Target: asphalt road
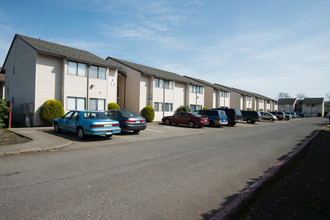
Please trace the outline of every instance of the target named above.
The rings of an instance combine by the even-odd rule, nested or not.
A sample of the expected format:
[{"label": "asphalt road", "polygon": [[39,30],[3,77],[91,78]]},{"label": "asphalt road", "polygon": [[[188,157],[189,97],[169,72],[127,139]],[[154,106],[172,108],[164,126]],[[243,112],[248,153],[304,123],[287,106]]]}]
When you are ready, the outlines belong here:
[{"label": "asphalt road", "polygon": [[250,184],[296,146],[325,124],[328,120],[319,118],[307,118],[273,123],[260,123],[253,125],[239,124],[235,127],[192,129],[184,127],[168,126],[154,124],[149,126],[147,130],[138,135],[123,134],[114,136],[112,140],[101,138],[90,138],[82,142],[70,134],[62,134],[61,138],[72,138],[73,144],[63,151],[19,155],[0,158],[0,219],[202,219],[206,219],[214,212],[222,207],[225,202]]}]

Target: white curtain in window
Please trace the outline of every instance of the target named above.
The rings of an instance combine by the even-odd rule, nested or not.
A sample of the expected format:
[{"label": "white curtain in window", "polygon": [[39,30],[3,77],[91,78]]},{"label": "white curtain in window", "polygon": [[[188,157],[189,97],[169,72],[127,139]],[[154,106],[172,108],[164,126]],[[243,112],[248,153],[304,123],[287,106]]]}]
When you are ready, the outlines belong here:
[{"label": "white curtain in window", "polygon": [[85,110],[85,98],[77,98],[77,110]]},{"label": "white curtain in window", "polygon": [[78,75],[81,76],[86,76],[86,64],[84,64],[78,63]]},{"label": "white curtain in window", "polygon": [[106,68],[99,67],[99,78],[102,79],[106,79]]},{"label": "white curtain in window", "polygon": [[77,73],[77,63],[73,62],[68,62],[68,74],[71,74],[76,75]]},{"label": "white curtain in window", "polygon": [[97,78],[98,77],[97,74],[98,68],[94,66],[91,66],[90,69],[90,77],[93,78]]},{"label": "white curtain in window", "polygon": [[76,108],[75,109],[76,104],[75,106],[76,100],[75,98],[68,97],[67,100],[67,109],[70,110],[75,110]]},{"label": "white curtain in window", "polygon": [[105,110],[105,100],[103,99],[98,99],[97,102],[98,100],[97,105],[98,103],[97,110]]},{"label": "white curtain in window", "polygon": [[89,108],[91,110],[97,110],[97,100],[95,99],[90,99]]}]

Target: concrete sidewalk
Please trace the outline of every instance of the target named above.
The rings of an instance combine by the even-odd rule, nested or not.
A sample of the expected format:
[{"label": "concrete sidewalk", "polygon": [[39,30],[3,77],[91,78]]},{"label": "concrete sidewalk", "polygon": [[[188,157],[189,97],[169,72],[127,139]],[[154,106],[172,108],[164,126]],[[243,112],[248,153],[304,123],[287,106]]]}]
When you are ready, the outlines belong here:
[{"label": "concrete sidewalk", "polygon": [[20,154],[21,153],[48,151],[57,150],[62,148],[71,144],[71,141],[60,137],[55,135],[49,134],[46,132],[41,131],[44,130],[52,130],[52,127],[32,127],[26,128],[13,128],[7,129],[21,136],[27,137],[33,141],[25,143],[10,145],[0,147],[0,156]]}]

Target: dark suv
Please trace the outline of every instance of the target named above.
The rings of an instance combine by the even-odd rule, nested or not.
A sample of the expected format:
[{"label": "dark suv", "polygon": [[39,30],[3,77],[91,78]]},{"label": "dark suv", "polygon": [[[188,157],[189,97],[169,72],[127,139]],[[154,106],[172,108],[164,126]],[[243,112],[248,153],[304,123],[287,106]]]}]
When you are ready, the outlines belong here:
[{"label": "dark suv", "polygon": [[257,121],[262,121],[262,116],[260,112],[254,111],[241,111],[243,117],[243,121],[245,121],[249,124],[253,124]]},{"label": "dark suv", "polygon": [[231,108],[216,108],[214,109],[221,110],[225,111],[228,119],[228,125],[234,126],[237,122],[242,122],[242,115],[240,110]]}]

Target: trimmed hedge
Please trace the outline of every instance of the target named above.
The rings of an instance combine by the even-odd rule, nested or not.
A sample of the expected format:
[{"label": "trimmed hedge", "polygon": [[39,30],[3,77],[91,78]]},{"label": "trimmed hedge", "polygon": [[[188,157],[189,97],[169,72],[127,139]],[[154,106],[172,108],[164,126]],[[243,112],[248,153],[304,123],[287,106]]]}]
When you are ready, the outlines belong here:
[{"label": "trimmed hedge", "polygon": [[142,109],[141,114],[144,118],[145,118],[147,122],[152,122],[154,120],[155,114],[154,109],[150,106],[146,106]]},{"label": "trimmed hedge", "polygon": [[7,101],[4,99],[0,99],[0,128],[5,127],[6,125],[5,121],[8,119],[8,115],[10,111],[10,107],[8,107]]},{"label": "trimmed hedge", "polygon": [[49,125],[53,123],[51,122],[56,118],[62,117],[64,114],[64,109],[62,103],[59,101],[54,99],[50,99],[50,100],[45,101],[43,105],[42,105],[39,113],[40,119],[44,122]]},{"label": "trimmed hedge", "polygon": [[191,109],[187,106],[181,106],[175,110],[175,113],[186,112],[191,112]]},{"label": "trimmed hedge", "polygon": [[117,103],[111,102],[109,103],[108,104],[108,110],[120,110],[120,107]]}]

